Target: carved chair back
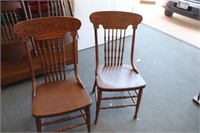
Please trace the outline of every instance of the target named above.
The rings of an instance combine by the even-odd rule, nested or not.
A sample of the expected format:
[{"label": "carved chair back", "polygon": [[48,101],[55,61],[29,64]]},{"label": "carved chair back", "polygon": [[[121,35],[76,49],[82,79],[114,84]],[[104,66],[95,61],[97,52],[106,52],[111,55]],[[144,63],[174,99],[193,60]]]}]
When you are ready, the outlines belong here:
[{"label": "carved chair back", "polygon": [[[66,55],[68,54],[72,54],[73,58],[76,59],[77,57],[77,39],[76,41],[77,34],[77,30],[81,27],[81,23],[78,19],[70,17],[63,17],[59,16],[61,17],[54,17],[38,18],[30,20],[27,20],[16,24],[14,30],[22,39],[24,43],[25,48],[33,78],[33,80],[35,75],[34,72],[30,52],[29,53],[28,41],[30,37],[33,37],[35,43],[36,49],[40,58],[41,65],[43,70],[45,82],[49,82],[57,80],[62,80],[66,79]],[[67,53],[66,50],[67,52],[65,45],[65,35],[69,33],[72,37],[73,43],[73,52]],[[78,78],[77,67],[77,63],[75,59],[74,61],[74,66],[75,74],[76,78]]]},{"label": "carved chair back", "polygon": [[[98,67],[99,63],[99,56],[98,47],[99,41],[103,36],[104,44],[103,42],[104,48],[104,52],[103,56],[105,66],[121,66],[123,63],[125,45],[125,41],[126,39],[128,26],[130,25],[132,26],[132,30],[131,37],[132,35],[131,52],[131,63],[134,69],[133,55],[134,55],[135,32],[139,23],[141,23],[142,19],[142,16],[138,14],[125,12],[115,11],[103,11],[101,12],[95,12],[90,15],[90,19],[94,27],[95,36],[96,56],[96,67]],[[103,28],[103,32],[99,32],[101,28]],[[104,34],[101,36],[100,33]]]}]

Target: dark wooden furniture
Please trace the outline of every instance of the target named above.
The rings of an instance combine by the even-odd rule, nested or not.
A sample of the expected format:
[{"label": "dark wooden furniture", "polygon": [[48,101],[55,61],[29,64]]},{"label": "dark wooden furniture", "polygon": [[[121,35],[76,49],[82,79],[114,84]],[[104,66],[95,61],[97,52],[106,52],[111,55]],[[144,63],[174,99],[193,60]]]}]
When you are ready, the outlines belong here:
[{"label": "dark wooden furniture", "polygon": [[[74,77],[67,76],[66,65],[67,53],[72,55],[74,59],[77,58],[77,43],[76,39],[77,35],[77,31],[80,27],[81,23],[78,19],[70,17],[47,17],[45,18],[39,18],[20,22],[15,25],[14,30],[17,34],[23,40],[26,53],[32,77],[32,114],[36,119],[37,131],[40,132],[42,131],[42,126],[46,126],[52,124],[83,117],[84,122],[62,128],[57,129],[54,131],[62,131],[80,126],[87,124],[88,131],[90,131],[90,106],[92,101],[80,79],[78,73],[77,63],[76,59],[73,63],[74,67]],[[34,40],[35,44],[35,48],[38,54],[43,71],[44,83],[37,83],[35,78],[35,74],[32,57],[30,53],[29,39],[31,36]],[[43,118],[52,117],[70,113],[80,111],[82,112],[78,115],[74,116],[46,122],[41,121]],[[73,51],[69,53],[66,49],[65,45],[65,38],[67,32],[72,37]]]},{"label": "dark wooden furniture", "polygon": [[22,75],[24,76],[24,72],[26,73],[25,75],[28,75],[30,71],[26,71],[26,69],[24,69],[26,65],[25,52],[20,38],[16,36],[16,35],[13,31],[13,27],[16,22],[22,21],[27,19],[27,16],[24,11],[20,2],[6,2],[1,1],[1,85],[3,85],[20,79],[19,73],[23,73]]},{"label": "dark wooden furniture", "polygon": [[[45,0],[41,1],[31,0],[33,1],[26,1],[21,0],[17,1],[1,1],[1,86],[9,84],[20,80],[25,79],[30,77],[30,74],[26,57],[25,58],[25,53],[21,39],[18,37],[16,35],[13,31],[13,26],[18,22],[23,21],[28,19],[32,19],[40,17],[62,16],[66,16],[67,14],[66,9],[66,5],[64,1],[65,0],[49,1]],[[37,75],[41,74],[42,70],[41,66],[39,64],[39,60],[37,56],[37,52],[35,49],[34,42],[31,38],[30,41],[30,47],[31,45],[30,51],[33,57],[34,57],[33,61],[35,71],[36,70],[35,74]],[[71,43],[72,41],[68,34],[67,36],[66,34],[66,40],[68,44],[66,49],[72,52],[72,45]],[[69,54],[67,62],[68,65],[71,65],[73,63],[73,59]]]},{"label": "dark wooden furniture", "polygon": [[[146,84],[142,77],[139,73],[134,64],[134,49],[135,35],[138,24],[140,24],[142,20],[142,15],[127,12],[113,11],[102,11],[100,12],[95,12],[90,15],[90,20],[94,26],[95,44],[96,60],[95,81],[94,85],[93,92],[95,92],[97,86],[97,95],[96,112],[96,116],[95,123],[97,122],[100,109],[109,109],[126,107],[131,106],[136,106],[136,110],[135,113],[134,118],[137,118],[139,108],[143,89],[146,85]],[[106,107],[101,107],[102,100],[108,100],[127,99],[127,98],[132,100],[131,104],[121,105],[113,105]],[[131,44],[125,43],[126,32],[128,25],[132,25],[132,39]],[[103,92],[127,92],[128,95],[107,97],[103,96]],[[130,64],[123,64],[124,53],[126,52],[130,52]],[[98,40],[104,40],[104,44],[103,54],[98,54],[100,53],[98,46]],[[100,66],[99,59],[99,55],[104,60],[104,64]],[[125,51],[126,46],[130,47],[127,49],[131,51]],[[99,32],[102,27],[104,32]],[[103,35],[99,33],[105,34]]]}]

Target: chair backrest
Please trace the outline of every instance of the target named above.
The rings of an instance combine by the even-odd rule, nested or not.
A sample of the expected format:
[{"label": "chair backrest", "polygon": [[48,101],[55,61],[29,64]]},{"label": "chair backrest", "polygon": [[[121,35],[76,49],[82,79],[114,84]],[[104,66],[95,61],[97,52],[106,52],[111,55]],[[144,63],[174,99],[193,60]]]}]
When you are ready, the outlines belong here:
[{"label": "chair backrest", "polygon": [[[69,53],[66,53],[65,40],[65,36],[66,34],[70,34],[72,38],[73,42],[73,52],[69,52],[73,54],[73,58],[76,59],[77,57],[77,30],[81,27],[81,23],[78,19],[70,17],[63,17],[60,16],[56,17],[50,17],[38,18],[17,23],[14,28],[14,30],[17,34],[23,40],[30,67],[32,75],[33,80],[35,75],[33,69],[31,57],[29,50],[28,43],[29,38],[31,37],[33,38],[35,43],[36,49],[38,52],[38,56],[40,57],[41,65],[43,69],[44,76],[45,82],[49,82],[57,80],[62,80],[66,79],[66,55],[69,54]],[[77,62],[78,61],[74,60],[74,64],[75,74],[76,78],[78,78],[77,67]]]},{"label": "chair backrest", "polygon": [[96,56],[96,67],[98,67],[99,63],[98,46],[101,35],[99,35],[98,29],[100,29],[100,24],[103,28],[105,32],[100,32],[104,34],[103,37],[102,35],[104,42],[104,65],[107,66],[119,66],[123,64],[124,49],[126,36],[126,32],[129,25],[132,25],[133,32],[132,33],[132,41],[131,46],[132,44],[131,53],[131,63],[134,68],[133,60],[134,50],[135,35],[138,24],[140,24],[142,20],[142,16],[138,14],[128,12],[116,11],[98,11],[100,12],[95,12],[90,15],[90,21],[93,23],[94,27],[95,36]]}]

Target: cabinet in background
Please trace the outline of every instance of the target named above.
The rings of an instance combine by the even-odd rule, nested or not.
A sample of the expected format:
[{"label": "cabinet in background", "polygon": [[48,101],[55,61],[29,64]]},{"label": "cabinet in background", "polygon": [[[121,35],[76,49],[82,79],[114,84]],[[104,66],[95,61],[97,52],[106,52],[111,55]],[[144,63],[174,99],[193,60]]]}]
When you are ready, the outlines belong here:
[{"label": "cabinet in background", "polygon": [[[67,16],[66,8],[68,8],[65,6],[71,6],[64,2],[64,0],[50,1],[46,0],[42,1],[33,1],[35,0],[29,1],[20,0],[18,1],[1,1],[1,86],[9,84],[20,80],[25,79],[30,77],[29,67],[27,61],[24,49],[23,44],[20,38],[16,36],[16,35],[13,31],[13,26],[18,22],[23,21],[28,19],[32,19],[40,17],[63,16]],[[30,46],[29,44],[31,55],[35,57],[34,58],[33,63],[35,72],[37,75],[41,74],[42,67],[40,66],[40,62],[37,53],[34,48],[34,40],[30,39]],[[65,40],[67,52],[72,52],[72,49],[71,38],[69,38],[69,35],[66,35]],[[66,63],[69,65],[73,63],[74,59],[67,54]]]}]

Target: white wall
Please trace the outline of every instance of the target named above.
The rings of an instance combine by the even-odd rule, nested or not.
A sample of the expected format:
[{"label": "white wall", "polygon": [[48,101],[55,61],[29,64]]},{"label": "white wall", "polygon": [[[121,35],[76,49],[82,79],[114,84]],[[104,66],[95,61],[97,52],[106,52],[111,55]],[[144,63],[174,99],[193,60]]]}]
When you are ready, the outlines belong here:
[{"label": "white wall", "polygon": [[[74,0],[74,17],[75,17],[81,20],[82,24],[81,28],[78,33],[79,35],[78,46],[78,50],[81,50],[87,48],[92,47],[95,45],[94,40],[94,35],[93,26],[90,21],[89,19],[89,15],[93,12],[96,11],[109,10],[113,10],[126,11],[133,12],[137,4],[139,4],[139,0]],[[100,41],[99,43],[101,43]],[[102,41],[103,43],[103,40]]]}]

